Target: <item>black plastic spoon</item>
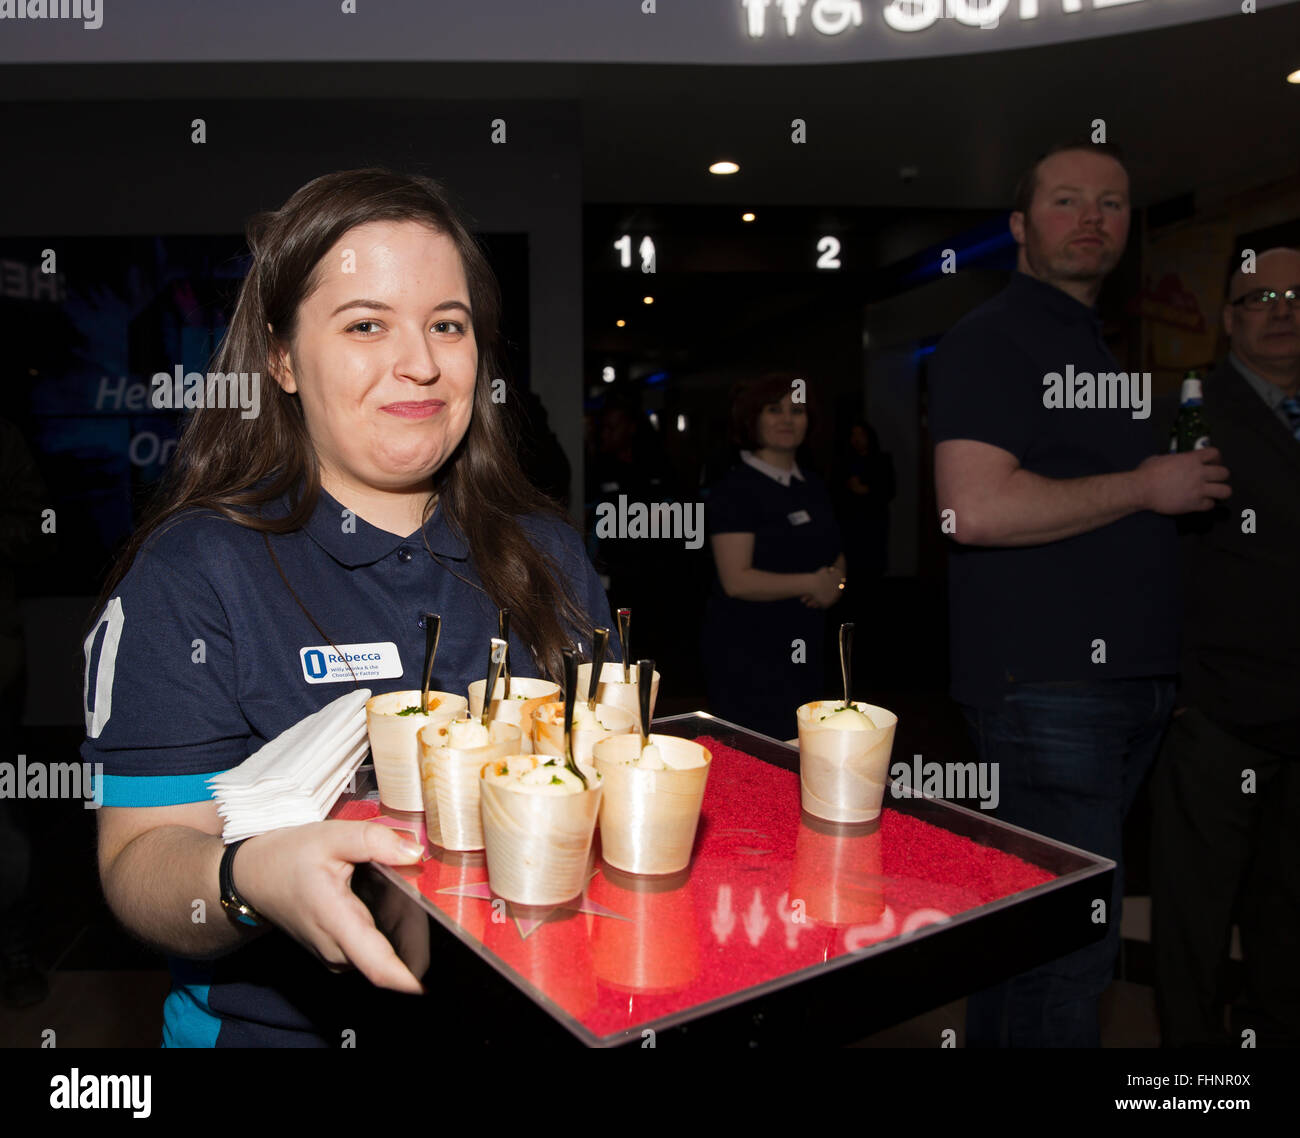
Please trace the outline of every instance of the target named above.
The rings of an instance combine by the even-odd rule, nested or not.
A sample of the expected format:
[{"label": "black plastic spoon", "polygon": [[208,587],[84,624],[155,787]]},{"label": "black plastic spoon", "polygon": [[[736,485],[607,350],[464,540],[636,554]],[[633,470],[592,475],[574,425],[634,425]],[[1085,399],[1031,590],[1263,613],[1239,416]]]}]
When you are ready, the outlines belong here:
[{"label": "black plastic spoon", "polygon": [[630,683],[630,669],[629,664],[631,608],[619,608],[617,612],[617,619],[621,658],[623,663],[624,683]]},{"label": "black plastic spoon", "polygon": [[421,698],[419,710],[421,714],[427,713],[433,665],[439,643],[441,618],[438,614],[426,612],[423,616],[425,624],[426,638],[426,649],[422,673],[422,681]]},{"label": "black plastic spoon", "polygon": [[[509,638],[509,631],[510,613],[508,609],[499,609],[499,638],[508,644]],[[503,699],[510,699],[511,677],[508,656],[508,646],[503,665],[504,684]]]},{"label": "black plastic spoon", "polygon": [[606,656],[610,632],[609,628],[595,628],[593,632],[593,645],[592,668],[588,689],[587,700],[587,708],[594,713],[597,705],[598,690],[603,663]]},{"label": "black plastic spoon", "polygon": [[577,682],[577,655],[573,649],[567,648],[563,650],[564,664],[564,726],[565,748],[565,766],[580,779],[584,788],[588,787],[587,779],[577,765],[573,755],[572,740],[572,732]]},{"label": "black plastic spoon", "polygon": [[650,727],[650,709],[655,663],[652,659],[638,660],[638,692],[640,716],[641,744],[641,751],[649,744]]},{"label": "black plastic spoon", "polygon": [[497,638],[492,638],[480,723],[485,727],[489,727],[490,711],[493,701],[492,697],[503,668],[507,646],[504,640]]},{"label": "black plastic spoon", "polygon": [[853,622],[841,623],[839,634],[839,645],[843,690],[843,701],[845,709],[850,709],[854,706],[850,698],[851,662],[852,641],[854,626]]}]

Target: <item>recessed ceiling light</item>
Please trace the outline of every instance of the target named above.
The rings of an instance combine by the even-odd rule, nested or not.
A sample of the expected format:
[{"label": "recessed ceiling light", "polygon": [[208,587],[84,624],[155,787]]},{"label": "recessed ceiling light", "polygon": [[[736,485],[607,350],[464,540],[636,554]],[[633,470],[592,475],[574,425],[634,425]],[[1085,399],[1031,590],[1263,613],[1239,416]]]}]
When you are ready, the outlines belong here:
[{"label": "recessed ceiling light", "polygon": [[709,172],[716,175],[729,175],[739,172],[739,165],[733,161],[727,160],[722,160],[714,163],[710,165]]},{"label": "recessed ceiling light", "polygon": [[643,303],[649,305],[654,303],[654,298],[651,296],[643,297]]},{"label": "recessed ceiling light", "polygon": [[621,328],[626,325],[626,321],[622,319],[618,319],[616,322],[616,326]]},{"label": "recessed ceiling light", "polygon": [[752,212],[747,212],[742,215],[742,221],[747,222],[753,222],[755,219],[755,214]]},{"label": "recessed ceiling light", "polygon": [[1300,84],[1300,70],[1296,70],[1289,74],[1286,81],[1292,84]]}]

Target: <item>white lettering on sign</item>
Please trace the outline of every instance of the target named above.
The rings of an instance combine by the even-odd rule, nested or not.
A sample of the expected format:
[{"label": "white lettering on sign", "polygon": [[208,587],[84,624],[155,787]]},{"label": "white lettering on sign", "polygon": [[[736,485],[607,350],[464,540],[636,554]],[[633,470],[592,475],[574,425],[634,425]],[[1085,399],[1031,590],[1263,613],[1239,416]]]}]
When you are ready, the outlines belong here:
[{"label": "white lettering on sign", "polygon": [[[960,24],[981,29],[995,29],[1009,10],[1016,12],[1021,20],[1034,20],[1040,16],[1042,8],[1059,3],[1062,13],[1069,14],[1147,2],[1143,0],[1040,0],[988,0],[882,0],[880,15],[886,27],[897,32],[912,33],[926,30],[942,19],[953,19]],[[744,15],[747,36],[751,39],[762,39],[770,27],[783,31],[786,37],[795,36],[802,21],[810,24],[816,32],[825,36],[838,36],[852,28],[862,27],[867,20],[862,0],[785,0],[739,0]]]},{"label": "white lettering on sign", "polygon": [[326,645],[300,648],[300,660],[305,680],[310,684],[333,683],[355,680],[360,681],[401,677],[404,671],[397,646],[392,641],[362,644]]}]

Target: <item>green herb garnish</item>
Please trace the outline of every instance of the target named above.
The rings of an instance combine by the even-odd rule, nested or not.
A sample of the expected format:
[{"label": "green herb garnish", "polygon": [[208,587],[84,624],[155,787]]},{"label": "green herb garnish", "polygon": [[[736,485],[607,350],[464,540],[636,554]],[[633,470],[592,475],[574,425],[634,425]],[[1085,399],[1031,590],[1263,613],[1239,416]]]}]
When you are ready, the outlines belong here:
[{"label": "green herb garnish", "polygon": [[557,758],[552,758],[543,764],[545,766],[556,766],[558,762]]},{"label": "green herb garnish", "polygon": [[557,776],[553,776],[551,780],[550,785],[564,785],[563,781]]},{"label": "green herb garnish", "polygon": [[400,716],[406,716],[421,713],[420,708],[416,705],[411,705],[395,713]]}]

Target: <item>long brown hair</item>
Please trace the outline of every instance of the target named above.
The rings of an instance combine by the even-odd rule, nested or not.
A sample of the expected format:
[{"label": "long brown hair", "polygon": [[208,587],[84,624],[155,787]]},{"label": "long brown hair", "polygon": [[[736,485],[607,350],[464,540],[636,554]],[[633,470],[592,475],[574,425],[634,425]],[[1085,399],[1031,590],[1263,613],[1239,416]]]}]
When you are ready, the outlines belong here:
[{"label": "long brown hair", "polygon": [[[498,282],[480,246],[440,182],[373,168],[327,174],[304,185],[279,210],[256,215],[246,229],[254,263],[241,286],[231,323],[211,365],[213,371],[258,373],[261,412],[251,420],[217,407],[195,409],[155,497],[110,574],[95,610],[96,619],[150,536],[189,509],[207,509],[267,536],[300,530],[314,513],[321,489],[319,466],[297,395],[285,393],[272,377],[273,349],[292,342],[300,304],[316,287],[322,260],[339,239],[354,227],[376,221],[415,221],[451,238],[459,251],[469,291],[474,331],[479,353],[470,425],[462,442],[434,476],[434,493],[424,511],[427,522],[437,500],[450,527],[464,538],[487,593],[497,607],[511,610],[512,625],[532,653],[539,670],[556,680],[563,675],[562,651],[587,621],[553,559],[532,546],[518,520],[521,515],[541,513],[568,521],[555,504],[530,485],[517,462],[513,425],[490,393],[496,366],[501,300]],[[287,495],[292,508],[283,518],[263,518],[260,508]]]}]

